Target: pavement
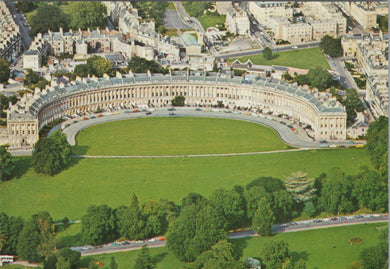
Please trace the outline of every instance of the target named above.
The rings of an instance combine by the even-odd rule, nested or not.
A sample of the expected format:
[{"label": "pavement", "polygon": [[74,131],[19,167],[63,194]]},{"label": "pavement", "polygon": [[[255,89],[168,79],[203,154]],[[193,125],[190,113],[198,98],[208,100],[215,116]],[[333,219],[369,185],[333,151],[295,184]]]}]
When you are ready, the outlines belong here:
[{"label": "pavement", "polygon": [[165,10],[163,18],[164,24],[166,28],[172,28],[189,29],[193,29],[193,27],[185,23],[183,19],[180,16],[177,10]]}]

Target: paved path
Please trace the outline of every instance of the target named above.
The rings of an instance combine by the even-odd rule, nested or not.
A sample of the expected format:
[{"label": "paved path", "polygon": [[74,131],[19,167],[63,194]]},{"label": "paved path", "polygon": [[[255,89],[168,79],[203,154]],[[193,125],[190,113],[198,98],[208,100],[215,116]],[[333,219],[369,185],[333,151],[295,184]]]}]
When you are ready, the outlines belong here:
[{"label": "paved path", "polygon": [[295,151],[299,151],[310,150],[310,148],[299,148],[301,149],[279,150],[272,151],[258,152],[234,153],[209,154],[187,155],[132,155],[74,155],[71,157],[78,158],[173,158],[194,157],[220,157],[235,156],[256,155],[267,154],[278,153]]}]

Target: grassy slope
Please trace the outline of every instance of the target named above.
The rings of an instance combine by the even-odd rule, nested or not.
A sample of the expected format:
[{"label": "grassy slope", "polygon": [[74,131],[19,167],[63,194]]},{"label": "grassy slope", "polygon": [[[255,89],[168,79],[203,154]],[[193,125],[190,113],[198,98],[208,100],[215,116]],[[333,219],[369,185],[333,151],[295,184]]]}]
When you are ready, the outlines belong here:
[{"label": "grassy slope", "polygon": [[[235,240],[233,242],[239,244],[243,249],[243,258],[260,256],[264,243],[270,240],[283,240],[288,242],[291,255],[295,258],[302,258],[307,260],[307,268],[325,268],[340,269],[345,268],[353,261],[357,261],[360,251],[365,248],[378,244],[378,237],[380,233],[376,228],[387,224],[364,224],[362,225],[356,225],[306,231],[280,234],[269,238],[264,238],[254,239],[256,238]],[[139,251],[132,251],[112,254],[96,255],[82,259],[87,259],[93,257],[94,259],[103,261],[105,264],[109,264],[112,255],[119,265],[119,269],[123,269],[132,268]],[[161,269],[170,268],[182,268],[183,264],[178,261],[168,250],[166,247],[150,249],[151,257],[159,261],[156,267]],[[354,237],[359,237],[363,239],[363,243],[350,246],[347,240]]]},{"label": "grassy slope", "polygon": [[[326,60],[320,48],[316,46],[316,48],[294,50],[283,52],[274,52],[274,58],[268,61],[264,59],[262,54],[250,56],[246,56],[238,58],[243,63],[249,59],[255,64],[262,65],[276,65],[293,67],[305,69],[309,69],[316,66],[320,66],[326,69],[330,69],[329,65]],[[237,58],[235,58],[230,60],[231,62]]]},{"label": "grassy slope", "polygon": [[55,177],[37,175],[30,167],[31,158],[27,157],[16,158],[16,162],[18,174],[13,180],[0,183],[0,203],[3,211],[10,215],[28,217],[40,210],[47,210],[55,220],[68,216],[69,220],[80,219],[90,204],[108,204],[113,207],[129,203],[132,193],[136,193],[141,202],[152,199],[166,198],[177,202],[190,192],[196,192],[208,196],[215,189],[224,187],[229,189],[236,184],[244,185],[256,178],[262,176],[274,176],[280,178],[298,170],[304,170],[311,176],[317,176],[323,172],[329,172],[332,167],[340,167],[348,174],[356,174],[360,166],[370,163],[366,150],[356,149],[336,149],[332,150],[318,150],[247,156],[199,158],[131,159],[83,159]]},{"label": "grassy slope", "polygon": [[201,24],[204,29],[206,30],[210,27],[214,27],[218,24],[219,25],[224,25],[226,19],[226,15],[220,15],[216,13],[214,14],[216,15],[204,15],[200,17],[197,18]]},{"label": "grassy slope", "polygon": [[258,124],[235,120],[216,119],[204,118],[147,118],[113,122],[99,125],[91,127],[81,132],[77,137],[77,142],[78,146],[75,151],[76,154],[103,155],[166,155],[189,154],[224,153],[267,151],[283,149],[287,149],[287,145],[280,141],[274,130]]}]

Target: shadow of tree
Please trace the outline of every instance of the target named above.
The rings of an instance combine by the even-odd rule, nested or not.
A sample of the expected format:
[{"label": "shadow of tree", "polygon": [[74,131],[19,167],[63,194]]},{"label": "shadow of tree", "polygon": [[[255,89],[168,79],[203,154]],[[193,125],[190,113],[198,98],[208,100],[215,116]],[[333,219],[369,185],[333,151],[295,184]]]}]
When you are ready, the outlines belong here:
[{"label": "shadow of tree", "polygon": [[152,257],[152,262],[153,264],[157,264],[157,263],[161,262],[168,253],[166,252],[162,252],[164,253],[160,253]]},{"label": "shadow of tree", "polygon": [[15,165],[13,172],[14,174],[14,178],[20,179],[31,167],[32,165],[32,157],[30,156],[24,156],[22,157],[15,157],[14,156],[13,161]]},{"label": "shadow of tree", "polygon": [[306,261],[308,261],[309,253],[306,251],[296,252],[298,251],[294,251],[290,252],[290,255],[293,261],[297,261],[302,259]]},{"label": "shadow of tree", "polygon": [[[89,146],[84,145],[82,146],[77,146],[77,148],[75,147],[72,148],[72,155],[84,155],[88,152]],[[68,169],[78,164],[79,162],[82,158],[80,157],[72,157],[69,163],[65,169]]]},{"label": "shadow of tree", "polygon": [[243,255],[243,250],[248,246],[248,242],[249,238],[243,238],[239,239],[229,240],[229,241],[232,245],[234,258],[237,260],[241,258]]}]

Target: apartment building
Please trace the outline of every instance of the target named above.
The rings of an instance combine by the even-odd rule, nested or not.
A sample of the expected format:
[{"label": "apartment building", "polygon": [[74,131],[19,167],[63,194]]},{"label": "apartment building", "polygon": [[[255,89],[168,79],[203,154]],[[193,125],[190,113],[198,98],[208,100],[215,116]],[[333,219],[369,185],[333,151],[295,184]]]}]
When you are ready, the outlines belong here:
[{"label": "apartment building", "polygon": [[277,2],[260,1],[256,2],[249,2],[248,5],[248,10],[261,25],[266,25],[268,24],[271,17],[277,17],[292,18],[293,16],[293,8],[285,4],[288,2]]},{"label": "apartment building", "polygon": [[250,31],[250,23],[248,15],[242,8],[237,5],[228,8],[228,13],[227,11],[225,25],[228,30],[232,33],[240,35],[248,35]]},{"label": "apartment building", "polygon": [[354,2],[348,1],[350,2],[340,2],[340,3],[348,13],[356,19],[356,20],[363,28],[370,29],[377,26],[376,20],[378,15],[382,15],[383,16],[388,15],[388,3],[386,2],[372,1],[374,2]]}]

